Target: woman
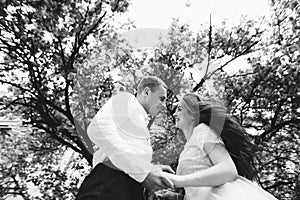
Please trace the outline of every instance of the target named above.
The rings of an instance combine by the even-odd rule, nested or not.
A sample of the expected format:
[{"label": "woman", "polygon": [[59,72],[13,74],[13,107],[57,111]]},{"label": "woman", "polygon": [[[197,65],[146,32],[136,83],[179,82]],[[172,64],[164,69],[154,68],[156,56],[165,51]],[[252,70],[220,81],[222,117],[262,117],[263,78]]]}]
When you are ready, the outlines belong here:
[{"label": "woman", "polygon": [[232,118],[226,114],[226,110],[221,106],[202,100],[196,94],[187,94],[182,99],[176,113],[176,126],[182,130],[187,140],[183,151],[181,152],[177,169],[177,175],[167,174],[170,179],[172,180],[176,187],[184,187],[185,191],[185,196],[171,191],[162,191],[157,196],[161,199],[165,199],[206,200],[273,200],[277,199],[254,183],[250,181],[256,179],[256,171],[254,166],[255,156],[252,145],[247,137],[246,131]]}]

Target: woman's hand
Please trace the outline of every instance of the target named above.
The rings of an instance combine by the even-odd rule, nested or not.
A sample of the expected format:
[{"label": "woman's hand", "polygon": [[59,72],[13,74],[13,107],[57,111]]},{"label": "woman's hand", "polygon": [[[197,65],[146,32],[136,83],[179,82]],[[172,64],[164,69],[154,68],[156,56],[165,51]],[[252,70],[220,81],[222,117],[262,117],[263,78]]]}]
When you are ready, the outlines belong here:
[{"label": "woman's hand", "polygon": [[155,193],[155,194],[157,198],[157,199],[162,200],[181,200],[183,199],[183,195],[180,193],[174,192],[176,191],[168,190],[162,190]]},{"label": "woman's hand", "polygon": [[164,171],[164,173],[171,181],[172,183],[173,181],[174,186],[177,188],[183,187],[182,182],[183,184],[183,176],[175,175],[176,174],[165,173]]}]

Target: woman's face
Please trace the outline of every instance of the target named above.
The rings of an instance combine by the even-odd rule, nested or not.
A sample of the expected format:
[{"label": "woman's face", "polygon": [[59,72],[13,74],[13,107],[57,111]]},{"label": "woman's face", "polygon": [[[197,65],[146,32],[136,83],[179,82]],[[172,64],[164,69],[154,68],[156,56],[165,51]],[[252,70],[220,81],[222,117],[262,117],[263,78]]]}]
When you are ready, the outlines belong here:
[{"label": "woman's face", "polygon": [[188,110],[186,106],[183,101],[182,99],[180,103],[178,106],[174,116],[175,116],[176,122],[175,127],[182,129],[184,129],[192,125],[194,125],[194,118]]}]

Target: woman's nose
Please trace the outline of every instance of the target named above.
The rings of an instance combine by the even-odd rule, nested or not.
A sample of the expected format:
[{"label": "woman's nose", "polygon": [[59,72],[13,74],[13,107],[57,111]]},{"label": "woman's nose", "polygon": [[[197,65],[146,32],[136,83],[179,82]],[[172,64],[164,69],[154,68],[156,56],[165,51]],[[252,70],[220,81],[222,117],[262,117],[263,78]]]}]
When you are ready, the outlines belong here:
[{"label": "woman's nose", "polygon": [[158,108],[163,111],[164,110],[166,110],[166,106],[164,104],[160,104],[159,103]]}]

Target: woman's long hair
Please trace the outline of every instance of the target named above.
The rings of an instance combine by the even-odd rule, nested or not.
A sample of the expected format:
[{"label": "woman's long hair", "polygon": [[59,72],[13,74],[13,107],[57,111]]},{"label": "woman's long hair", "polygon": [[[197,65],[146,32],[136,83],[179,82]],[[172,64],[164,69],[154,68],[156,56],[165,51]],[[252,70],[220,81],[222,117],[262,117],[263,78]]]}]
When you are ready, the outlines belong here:
[{"label": "woman's long hair", "polygon": [[222,106],[212,102],[204,100],[201,100],[201,98],[194,94],[187,94],[182,98],[185,104],[195,117],[195,126],[201,123],[204,123],[217,133],[217,135],[221,136],[226,148],[230,155],[237,169],[239,175],[245,177],[250,180],[257,179],[257,171],[255,166],[255,162],[258,158],[254,152],[255,145],[251,143],[248,135],[245,129],[232,117],[228,115],[226,109]]}]

